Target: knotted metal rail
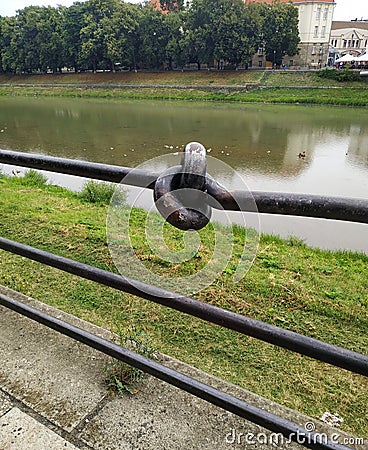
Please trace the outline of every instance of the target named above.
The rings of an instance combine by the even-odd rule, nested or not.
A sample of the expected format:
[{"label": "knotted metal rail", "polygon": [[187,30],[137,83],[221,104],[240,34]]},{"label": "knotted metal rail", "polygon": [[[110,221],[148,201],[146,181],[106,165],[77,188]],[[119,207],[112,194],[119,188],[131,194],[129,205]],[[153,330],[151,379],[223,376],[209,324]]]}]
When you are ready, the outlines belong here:
[{"label": "knotted metal rail", "polygon": [[[204,148],[196,143],[192,143],[187,146],[181,165],[169,169],[162,174],[153,173],[122,167],[31,154],[0,150],[0,163],[14,165],[119,183],[126,179],[128,184],[153,189],[156,203],[160,212],[171,223],[181,229],[200,229],[210,220],[211,208],[219,207],[230,210],[254,212],[254,200],[259,213],[284,214],[368,223],[368,200],[336,198],[306,195],[296,195],[258,192],[246,193],[239,191],[228,192],[206,173]],[[103,270],[0,237],[0,249],[17,254],[64,271],[152,301],[238,332],[328,363],[368,377],[368,356],[326,343],[204,303],[200,301],[144,284]],[[323,439],[316,433],[307,431],[296,424],[256,407],[134,353],[50,316],[0,293],[0,304],[118,359],[139,368],[156,377],[270,430],[312,449],[347,450],[346,446]]]},{"label": "knotted metal rail", "polygon": [[[212,179],[206,174],[206,182],[210,189],[211,195],[217,201],[210,205],[215,208],[221,207],[226,210],[241,211],[248,211],[254,199],[259,213],[289,215],[347,221],[353,222],[368,223],[368,201],[364,199],[333,197],[314,195],[252,191],[248,192],[240,191],[228,191],[219,185],[211,185]],[[131,168],[74,160],[43,155],[37,155],[0,149],[0,163],[72,175],[116,183],[125,183],[125,178],[128,185],[154,189],[156,181],[160,174]]]}]

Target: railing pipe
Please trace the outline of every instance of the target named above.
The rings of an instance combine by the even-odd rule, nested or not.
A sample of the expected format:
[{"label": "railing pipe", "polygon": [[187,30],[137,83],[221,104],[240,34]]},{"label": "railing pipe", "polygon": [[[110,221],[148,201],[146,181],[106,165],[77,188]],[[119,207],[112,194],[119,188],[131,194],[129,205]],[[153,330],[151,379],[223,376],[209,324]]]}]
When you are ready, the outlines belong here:
[{"label": "railing pipe", "polygon": [[[217,208],[221,207],[226,210],[255,212],[253,198],[254,198],[259,213],[289,215],[336,220],[341,220],[362,223],[368,223],[368,203],[366,199],[331,197],[315,195],[283,193],[253,191],[249,192],[237,191],[229,192],[225,195],[220,195],[225,190],[221,190],[214,195],[216,200],[211,206]],[[0,150],[0,163],[78,176],[116,183],[125,182],[130,185],[153,189],[157,178],[159,174],[157,173],[117,166],[49,156],[32,154],[7,150]]]},{"label": "railing pipe", "polygon": [[0,293],[0,304],[56,331],[70,337],[112,357],[120,360],[174,386],[263,427],[273,432],[278,433],[295,442],[301,443],[306,447],[311,449],[332,450],[352,450],[348,447],[331,441],[325,442],[321,434],[310,432],[296,424],[216,389],[188,376],[171,369],[111,342],[61,320],[53,317],[33,307],[26,305]]},{"label": "railing pipe", "polygon": [[78,276],[148,300],[194,316],[204,320],[258,339],[293,351],[368,377],[368,356],[314,339],[291,331],[249,318],[233,312],[187,297],[174,293],[91,266],[57,255],[0,237],[0,248],[16,254]]},{"label": "railing pipe", "polygon": [[91,162],[50,156],[46,155],[32,154],[7,150],[0,150],[0,163],[53,172],[95,179],[110,182],[119,183],[130,174],[129,179],[130,185],[145,187],[153,189],[155,181],[159,174],[150,173],[145,171],[136,169],[132,172],[133,169],[119,166]]}]

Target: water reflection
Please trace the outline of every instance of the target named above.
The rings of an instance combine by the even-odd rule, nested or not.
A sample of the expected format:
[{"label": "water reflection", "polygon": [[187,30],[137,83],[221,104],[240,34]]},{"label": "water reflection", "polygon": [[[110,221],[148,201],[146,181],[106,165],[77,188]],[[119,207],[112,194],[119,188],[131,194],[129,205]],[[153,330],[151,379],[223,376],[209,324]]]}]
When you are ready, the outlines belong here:
[{"label": "water reflection", "polygon": [[[326,195],[366,197],[368,190],[368,111],[363,109],[318,107],[253,105],[197,104],[162,102],[121,102],[79,99],[45,99],[44,98],[0,98],[0,147],[14,150],[35,152],[133,167],[162,154],[180,152],[187,142],[195,140],[202,142],[209,150],[210,155],[225,162],[237,170],[246,181],[251,190],[302,192]],[[230,189],[237,189],[236,181],[221,173],[211,173]],[[361,240],[368,241],[367,236],[361,235]],[[57,181],[59,176],[53,175],[52,179]],[[297,156],[305,151],[305,157]]]}]

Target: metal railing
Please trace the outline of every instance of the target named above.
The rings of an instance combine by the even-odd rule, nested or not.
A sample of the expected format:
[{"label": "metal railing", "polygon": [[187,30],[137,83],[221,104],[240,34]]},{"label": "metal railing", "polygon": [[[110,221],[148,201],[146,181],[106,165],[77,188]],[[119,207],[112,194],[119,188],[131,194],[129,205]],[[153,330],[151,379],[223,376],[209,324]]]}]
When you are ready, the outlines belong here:
[{"label": "metal railing", "polygon": [[[154,302],[263,341],[316,359],[364,376],[368,376],[368,356],[330,344],[217,307],[209,304],[91,266],[4,238],[0,238],[0,249],[16,254],[75,275]],[[318,433],[307,431],[298,425],[234,397],[135,353],[53,317],[43,312],[15,300],[0,293],[0,304],[104,353],[127,363],[177,387],[269,430],[280,434],[308,448],[315,449],[346,450],[350,448],[331,441],[322,440]],[[334,198],[306,195],[298,195],[252,192],[259,212],[264,213],[285,214],[368,223],[368,200]],[[123,184],[126,177],[130,185],[146,187],[153,189],[160,174],[136,170],[128,168],[31,154],[0,150],[0,163],[79,176]],[[238,191],[227,192],[205,173],[210,206],[216,206],[217,201],[226,209],[248,211],[250,194]],[[211,204],[211,196],[216,199],[215,205]]]}]

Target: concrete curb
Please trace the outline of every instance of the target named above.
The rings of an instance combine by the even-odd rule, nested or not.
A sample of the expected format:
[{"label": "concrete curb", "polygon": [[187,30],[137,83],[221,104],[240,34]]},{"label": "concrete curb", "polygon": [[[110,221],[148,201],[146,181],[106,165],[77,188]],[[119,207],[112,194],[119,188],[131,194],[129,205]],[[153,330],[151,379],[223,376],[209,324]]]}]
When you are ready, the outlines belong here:
[{"label": "concrete curb", "polygon": [[[0,368],[0,450],[30,450],[89,449],[118,450],[122,449],[149,450],[177,450],[274,449],[270,432],[234,415],[152,377],[143,383],[138,394],[115,397],[109,394],[105,381],[104,365],[107,359],[105,355],[7,309],[0,306],[0,357],[2,362]],[[165,355],[161,355],[163,364],[273,413],[295,422],[302,426],[313,424],[317,432],[326,434],[329,438],[339,435],[339,441],[357,450],[367,449],[367,444],[351,445],[356,439],[315,419],[308,417],[209,375]],[[9,289],[0,287],[0,292],[5,294],[106,339],[113,338],[110,332]],[[298,450],[305,447],[283,440],[278,441],[277,448]]]}]

